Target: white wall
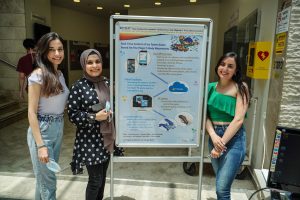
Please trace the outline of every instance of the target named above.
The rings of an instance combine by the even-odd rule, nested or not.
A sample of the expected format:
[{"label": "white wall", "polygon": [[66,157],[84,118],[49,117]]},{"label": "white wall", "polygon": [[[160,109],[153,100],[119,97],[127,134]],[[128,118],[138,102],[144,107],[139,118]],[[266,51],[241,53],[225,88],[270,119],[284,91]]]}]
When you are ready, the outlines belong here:
[{"label": "white wall", "polygon": [[[272,133],[266,133],[265,129],[266,120],[268,120],[268,116],[266,116],[267,104],[269,91],[269,87],[270,80],[254,80],[254,91],[253,96],[258,98],[259,105],[258,103],[257,123],[256,130],[257,136],[256,140],[257,148],[256,147],[253,159],[253,168],[260,168],[265,164],[265,166],[269,166],[269,159],[266,159],[265,163],[262,163],[265,159],[265,157],[269,158],[272,152],[268,152],[269,147],[265,146],[265,153],[264,150],[264,145],[267,145],[267,141],[264,141],[263,138],[266,140],[273,140]],[[260,28],[258,41],[270,41],[273,43],[275,36],[275,32],[277,13],[277,4],[278,0],[274,1],[275,0],[265,0],[260,2],[259,9],[260,7],[261,13]]]},{"label": "white wall", "polygon": [[[77,41],[90,42],[91,47],[93,47],[95,42],[99,43],[108,44],[109,40],[109,20],[105,18],[105,19],[97,16],[91,15],[76,11],[56,6],[52,6],[51,9],[52,23],[51,30],[57,32],[66,40],[72,40]],[[68,66],[69,72],[69,85],[71,85],[78,79],[82,77],[82,70],[70,70],[70,66]],[[103,71],[104,74],[107,74],[107,71]],[[65,59],[69,59],[66,55]]]},{"label": "white wall", "polygon": [[69,9],[55,6],[51,6],[52,24],[52,30],[58,32],[64,38],[71,40],[83,41],[98,42],[107,43],[109,40],[109,23],[107,18],[103,19],[99,16],[96,16],[87,14]]},{"label": "white wall", "polygon": [[[25,0],[26,37],[33,37],[33,23],[38,23],[46,25],[51,27],[51,31],[57,32],[66,40],[70,40],[90,42],[92,48],[95,42],[104,44],[108,44],[109,40],[109,20],[101,18],[102,17],[87,14],[69,9],[55,6],[52,6],[50,0]],[[68,66],[69,72],[69,86],[76,80],[82,77],[82,70],[70,70],[70,66]],[[103,73],[108,75],[108,70],[104,70]],[[68,58],[67,54],[65,59],[69,59]]]},{"label": "white wall", "polygon": [[25,4],[25,9],[26,29],[26,37],[29,38],[33,38],[33,23],[38,23],[43,24],[49,26],[51,26],[51,1],[49,0],[24,0]]}]

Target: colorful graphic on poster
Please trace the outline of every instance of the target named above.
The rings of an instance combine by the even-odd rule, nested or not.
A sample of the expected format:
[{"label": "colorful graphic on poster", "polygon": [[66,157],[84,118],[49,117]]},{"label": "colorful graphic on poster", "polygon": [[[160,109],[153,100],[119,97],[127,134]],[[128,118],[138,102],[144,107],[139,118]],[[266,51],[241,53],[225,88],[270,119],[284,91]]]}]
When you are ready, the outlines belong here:
[{"label": "colorful graphic on poster", "polygon": [[122,22],[116,22],[116,29],[116,108],[117,142],[119,146],[199,146],[199,137],[203,99],[205,63],[207,36],[207,26],[200,24],[150,23]]}]

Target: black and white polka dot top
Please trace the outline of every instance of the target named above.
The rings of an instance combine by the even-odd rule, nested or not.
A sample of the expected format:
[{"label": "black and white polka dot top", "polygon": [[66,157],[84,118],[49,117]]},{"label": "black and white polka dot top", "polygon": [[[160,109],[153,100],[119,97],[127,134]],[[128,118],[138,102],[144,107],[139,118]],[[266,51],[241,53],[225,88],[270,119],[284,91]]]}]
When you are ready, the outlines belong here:
[{"label": "black and white polka dot top", "polygon": [[82,78],[74,83],[74,84],[71,88],[67,104],[68,114],[70,121],[77,126],[76,135],[73,152],[72,162],[70,163],[72,168],[73,174],[79,174],[83,173],[83,165],[95,165],[107,161],[109,157],[109,152],[104,148],[102,135],[100,132],[100,128],[101,122],[97,121],[91,122],[91,120],[88,120],[87,113],[93,113],[92,109],[92,105],[99,103],[98,97],[96,92],[94,89],[94,84],[86,79]]}]

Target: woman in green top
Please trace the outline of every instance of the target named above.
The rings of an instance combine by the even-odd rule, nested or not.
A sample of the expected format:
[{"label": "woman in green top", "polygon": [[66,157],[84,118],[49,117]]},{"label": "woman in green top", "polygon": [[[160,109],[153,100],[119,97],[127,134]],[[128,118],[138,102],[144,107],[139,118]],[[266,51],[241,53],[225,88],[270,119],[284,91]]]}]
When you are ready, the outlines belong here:
[{"label": "woman in green top", "polygon": [[230,200],[230,191],[232,183],[244,159],[246,150],[246,139],[245,130],[243,126],[243,122],[248,108],[250,96],[248,89],[247,84],[241,80],[241,70],[236,53],[231,52],[222,56],[219,60],[215,69],[215,71],[218,77],[218,82],[210,83],[208,87],[208,105],[207,103],[208,116],[206,124],[206,129],[210,136],[209,143],[210,156],[213,168],[216,175],[216,191],[218,200]]}]

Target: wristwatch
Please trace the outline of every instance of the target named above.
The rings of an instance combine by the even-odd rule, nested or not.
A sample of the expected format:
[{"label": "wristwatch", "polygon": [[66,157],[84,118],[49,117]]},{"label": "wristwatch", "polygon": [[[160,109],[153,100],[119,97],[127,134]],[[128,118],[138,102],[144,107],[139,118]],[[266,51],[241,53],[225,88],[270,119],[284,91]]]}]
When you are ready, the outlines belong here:
[{"label": "wristwatch", "polygon": [[94,113],[89,113],[87,114],[88,120],[90,123],[94,123],[96,119],[96,114]]}]

